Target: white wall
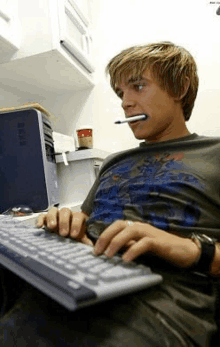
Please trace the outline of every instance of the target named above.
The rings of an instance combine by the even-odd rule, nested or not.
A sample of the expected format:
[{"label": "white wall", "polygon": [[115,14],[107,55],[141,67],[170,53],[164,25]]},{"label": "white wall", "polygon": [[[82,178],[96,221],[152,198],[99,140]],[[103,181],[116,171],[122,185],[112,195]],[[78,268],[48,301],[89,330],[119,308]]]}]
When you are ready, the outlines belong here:
[{"label": "white wall", "polygon": [[199,92],[192,118],[188,123],[189,131],[201,134],[220,136],[220,39],[219,35],[220,29],[220,17],[215,14],[218,5],[210,5],[210,0],[155,0],[88,0],[92,19],[93,47],[93,56],[96,67],[95,77],[96,85],[92,90],[62,95],[48,94],[44,96],[29,95],[25,96],[23,92],[2,88],[0,92],[0,99],[1,107],[12,106],[26,102],[35,101],[42,103],[52,114],[55,130],[70,135],[74,134],[77,127],[90,124],[94,129],[94,147],[108,151],[113,152],[132,147],[138,145],[127,125],[114,125],[114,119],[124,115],[120,105],[120,101],[111,89],[104,72],[106,64],[116,54],[123,49],[132,45],[149,43],[155,41],[168,40],[186,47],[194,56],[197,62],[200,79]]},{"label": "white wall", "polygon": [[189,131],[201,134],[214,135],[220,136],[220,39],[219,35],[220,29],[220,17],[215,14],[218,5],[211,5],[209,0],[186,0],[182,1],[172,0],[110,0],[90,0],[92,20],[94,56],[96,68],[96,78],[97,84],[93,90],[94,98],[92,102],[93,126],[100,130],[95,131],[95,145],[106,150],[115,151],[133,146],[138,144],[127,125],[113,125],[115,118],[123,115],[120,105],[120,101],[110,89],[104,73],[105,66],[112,57],[123,49],[132,45],[149,43],[156,41],[167,40],[183,46],[189,50],[197,61],[200,80],[199,92],[192,117],[188,124]]}]

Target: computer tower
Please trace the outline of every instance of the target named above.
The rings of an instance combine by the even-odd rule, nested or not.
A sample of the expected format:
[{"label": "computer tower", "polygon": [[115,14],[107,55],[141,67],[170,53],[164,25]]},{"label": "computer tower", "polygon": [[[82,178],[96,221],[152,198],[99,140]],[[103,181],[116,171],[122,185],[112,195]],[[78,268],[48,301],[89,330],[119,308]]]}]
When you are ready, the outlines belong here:
[{"label": "computer tower", "polygon": [[53,134],[50,119],[42,112],[33,108],[28,109],[12,111],[4,113],[0,113],[0,213],[12,207],[20,205],[27,205],[32,208],[35,212],[46,210],[51,207],[59,204],[59,192],[55,159],[53,138]]}]

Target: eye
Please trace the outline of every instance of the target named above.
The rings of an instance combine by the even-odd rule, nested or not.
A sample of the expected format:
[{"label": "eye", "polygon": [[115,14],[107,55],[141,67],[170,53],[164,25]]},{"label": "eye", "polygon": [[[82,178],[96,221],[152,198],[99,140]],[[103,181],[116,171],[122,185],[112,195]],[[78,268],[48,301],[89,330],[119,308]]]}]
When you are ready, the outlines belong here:
[{"label": "eye", "polygon": [[123,93],[122,90],[118,89],[115,91],[115,92],[118,97],[121,98],[123,97]]},{"label": "eye", "polygon": [[123,96],[123,92],[121,91],[119,91],[116,93],[119,98],[122,98]]},{"label": "eye", "polygon": [[133,86],[136,91],[141,91],[144,87],[146,84],[144,83],[136,83],[138,84],[134,84]]}]

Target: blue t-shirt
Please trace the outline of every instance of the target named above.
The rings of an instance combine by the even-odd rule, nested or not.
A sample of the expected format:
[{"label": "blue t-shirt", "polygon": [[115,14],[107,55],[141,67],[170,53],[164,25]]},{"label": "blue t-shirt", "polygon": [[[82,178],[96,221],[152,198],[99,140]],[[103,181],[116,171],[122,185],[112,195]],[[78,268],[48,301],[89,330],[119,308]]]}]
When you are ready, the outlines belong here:
[{"label": "blue t-shirt", "polygon": [[[96,181],[82,206],[82,210],[90,216],[87,222],[87,234],[94,242],[104,230],[117,219],[139,221],[150,224],[160,229],[187,237],[193,232],[203,233],[216,238],[220,241],[220,138],[211,138],[193,134],[178,139],[157,143],[141,143],[140,147],[113,155],[105,162]],[[138,299],[146,303],[162,313],[201,346],[208,346],[211,334],[217,328],[213,317],[216,303],[215,284],[212,277],[194,273],[187,269],[182,269],[152,254],[145,254],[136,260],[150,265],[151,269],[163,276],[163,282],[152,291],[146,291],[137,294]]]},{"label": "blue t-shirt", "polygon": [[152,144],[141,143],[140,147],[114,155],[104,163],[99,176],[83,205],[82,210],[91,216],[87,223],[87,230],[89,235],[96,239],[105,228],[116,220],[129,220],[145,222],[163,230],[178,233],[184,236],[188,236],[193,232],[201,232],[218,238],[220,229],[220,181],[219,177],[220,167],[220,139],[204,137],[194,134],[174,140]]}]

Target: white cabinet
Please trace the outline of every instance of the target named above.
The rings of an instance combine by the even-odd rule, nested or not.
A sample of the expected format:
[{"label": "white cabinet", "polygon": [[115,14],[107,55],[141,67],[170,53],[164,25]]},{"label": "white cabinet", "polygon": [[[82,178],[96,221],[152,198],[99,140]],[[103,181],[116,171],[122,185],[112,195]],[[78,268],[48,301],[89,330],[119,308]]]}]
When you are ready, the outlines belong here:
[{"label": "white cabinet", "polygon": [[63,159],[61,155],[56,156],[58,178],[58,182],[60,190],[60,205],[70,207],[82,204],[86,197],[96,178],[100,168],[104,160],[110,153],[103,151],[95,149],[88,149],[74,152],[67,154],[68,166],[64,165]]},{"label": "white cabinet", "polygon": [[58,0],[58,7],[59,29],[59,41],[63,47],[69,51],[90,73],[94,72],[94,68],[91,62],[91,43],[92,39],[89,30],[88,22],[84,16],[82,17],[82,13],[78,9],[73,0]]},{"label": "white cabinet", "polygon": [[90,17],[90,13],[89,0],[68,0],[71,5],[72,3],[72,7],[73,6],[80,17],[87,26],[89,25]]},{"label": "white cabinet", "polygon": [[[68,92],[90,88],[94,85],[92,73],[93,68],[87,48],[85,49],[85,40],[88,41],[89,33],[89,28],[81,19],[71,4],[69,0],[18,0],[18,17],[20,24],[22,34],[20,48],[8,61],[2,60],[0,66],[1,84],[10,87],[12,87],[16,90],[28,93],[32,95],[46,92],[57,93]],[[74,15],[70,16],[66,9],[72,10]],[[83,34],[80,39],[77,36],[77,30],[72,30],[73,28],[78,29],[78,35]],[[66,46],[63,42],[65,38],[69,39]],[[84,41],[84,46],[80,46],[79,40]],[[74,49],[70,50],[71,42],[74,43]],[[63,33],[66,35],[63,40]]]},{"label": "white cabinet", "polygon": [[20,48],[21,32],[18,17],[18,0],[11,1],[5,0],[0,0],[0,48],[1,46],[0,53],[0,60],[2,61],[7,60]]}]

